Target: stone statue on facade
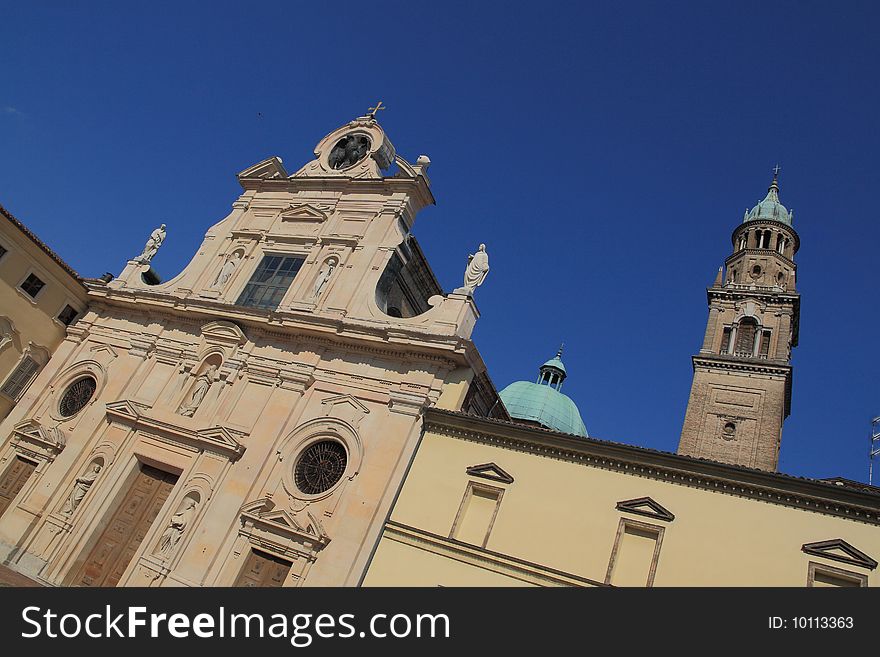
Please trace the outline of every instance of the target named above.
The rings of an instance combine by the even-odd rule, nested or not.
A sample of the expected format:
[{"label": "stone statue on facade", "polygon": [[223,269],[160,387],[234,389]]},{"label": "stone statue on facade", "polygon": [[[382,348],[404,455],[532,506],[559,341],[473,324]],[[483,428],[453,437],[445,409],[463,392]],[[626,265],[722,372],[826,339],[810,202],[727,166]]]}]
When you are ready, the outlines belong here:
[{"label": "stone statue on facade", "polygon": [[211,284],[210,289],[221,290],[231,277],[241,260],[242,254],[237,251],[229,257],[223,265],[213,283]]},{"label": "stone statue on facade", "polygon": [[79,505],[99,475],[101,470],[101,465],[95,463],[89,471],[76,479],[73,487],[61,513],[66,516],[71,516]]},{"label": "stone statue on facade", "polygon": [[318,298],[331,277],[338,263],[335,258],[329,258],[323,265],[315,281],[312,294],[312,298],[316,299]]},{"label": "stone statue on facade", "polygon": [[178,408],[178,413],[187,417],[192,417],[197,409],[204,399],[213,382],[214,376],[218,366],[211,364],[205,372],[198,376],[194,385],[186,401]]},{"label": "stone statue on facade", "polygon": [[156,254],[164,241],[166,236],[166,227],[164,223],[158,228],[153,230],[149,238],[141,255],[136,258],[134,261],[145,264],[149,263]]},{"label": "stone statue on facade", "polygon": [[468,255],[468,264],[464,276],[464,285],[454,291],[469,295],[473,295],[475,289],[483,283],[489,271],[489,261],[486,249],[485,244],[480,244],[477,253]]},{"label": "stone statue on facade", "polygon": [[181,509],[173,515],[168,526],[164,531],[160,539],[158,549],[158,554],[165,558],[170,557],[176,546],[189,526],[195,514],[197,502],[188,496],[185,500]]}]

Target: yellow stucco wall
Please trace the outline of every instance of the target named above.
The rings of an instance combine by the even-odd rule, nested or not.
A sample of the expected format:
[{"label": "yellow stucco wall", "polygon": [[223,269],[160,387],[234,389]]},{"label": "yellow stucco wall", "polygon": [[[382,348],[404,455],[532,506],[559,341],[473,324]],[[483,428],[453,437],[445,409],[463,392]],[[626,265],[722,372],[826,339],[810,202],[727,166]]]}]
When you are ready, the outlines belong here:
[{"label": "yellow stucco wall", "polygon": [[[604,583],[621,517],[664,528],[654,582],[654,586],[806,586],[809,561],[868,575],[871,587],[878,584],[878,572],[803,553],[802,544],[841,538],[875,559],[880,555],[880,529],[876,525],[741,496],[699,488],[487,444],[428,432],[424,436],[390,519],[392,523],[408,526],[430,534],[448,538],[469,481],[495,486],[505,490],[485,549]],[[500,585],[499,576],[476,575],[475,568],[452,558],[442,558],[423,545],[402,543],[392,538],[387,527],[364,583],[368,585]],[[648,496],[676,515],[670,523],[615,509],[618,502]],[[466,475],[466,467],[493,462],[515,477],[512,484],[504,484]]]},{"label": "yellow stucco wall", "polygon": [[[0,387],[18,364],[30,342],[50,355],[64,338],[67,328],[55,319],[67,303],[82,313],[86,308],[86,291],[76,280],[4,216],[0,216],[0,245],[7,251],[0,259],[0,319],[8,321],[15,328],[12,337],[0,350]],[[19,285],[32,272],[46,284],[33,300],[19,289]],[[0,420],[6,416],[14,405],[14,401],[0,392]]]}]

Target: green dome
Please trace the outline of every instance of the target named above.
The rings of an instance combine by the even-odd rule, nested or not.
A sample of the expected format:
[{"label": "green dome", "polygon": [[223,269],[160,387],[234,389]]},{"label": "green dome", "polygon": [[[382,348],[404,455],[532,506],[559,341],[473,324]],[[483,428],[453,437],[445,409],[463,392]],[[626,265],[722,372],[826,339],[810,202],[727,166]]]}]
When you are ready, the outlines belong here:
[{"label": "green dome", "polygon": [[565,367],[561,360],[562,347],[556,355],[542,365],[537,382],[518,381],[509,385],[499,393],[501,400],[512,418],[537,423],[550,429],[583,437],[588,437],[588,433],[575,403],[567,396],[559,391],[567,375]]},{"label": "green dome", "polygon": [[743,222],[765,220],[778,221],[790,226],[792,225],[792,213],[783,206],[780,201],[778,196],[779,188],[775,174],[773,180],[764,199],[758,202],[756,206],[750,211],[746,212]]}]

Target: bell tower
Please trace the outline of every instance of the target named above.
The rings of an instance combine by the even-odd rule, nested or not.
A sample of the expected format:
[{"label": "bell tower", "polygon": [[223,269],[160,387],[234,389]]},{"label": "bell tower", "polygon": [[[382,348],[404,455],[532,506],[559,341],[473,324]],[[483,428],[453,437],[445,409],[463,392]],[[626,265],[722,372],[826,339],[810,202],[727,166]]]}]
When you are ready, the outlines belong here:
[{"label": "bell tower", "polygon": [[679,454],[772,471],[777,469],[783,421],[790,413],[792,379],[791,348],[797,345],[800,297],[795,288],[796,272],[794,257],[799,247],[799,238],[792,226],[793,213],[782,205],[779,198],[778,166],[765,198],[745,213],[742,223],[732,232],[733,251],[719,270],[714,284],[707,290],[709,313],[703,344],[698,354],[692,357],[694,377],[678,450]]}]

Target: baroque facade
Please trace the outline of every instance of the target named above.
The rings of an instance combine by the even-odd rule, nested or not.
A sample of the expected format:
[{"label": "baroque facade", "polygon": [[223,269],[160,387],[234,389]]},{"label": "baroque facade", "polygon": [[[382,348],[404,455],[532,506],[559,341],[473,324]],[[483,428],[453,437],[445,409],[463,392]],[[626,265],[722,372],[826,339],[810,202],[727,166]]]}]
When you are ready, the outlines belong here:
[{"label": "baroque facade", "polygon": [[88,308],[1,426],[0,477],[24,465],[29,471],[0,519],[0,559],[15,570],[51,585],[105,586],[296,585],[356,585],[361,577],[420,436],[422,409],[432,405],[505,415],[470,337],[478,312],[469,287],[444,296],[410,231],[418,211],[432,200],[425,156],[412,165],[400,156],[371,114],[338,128],[315,147],[315,159],[290,175],[276,156],[238,174],[243,191],[227,217],[209,228],[195,257],[178,276],[162,283],[150,264],[166,233],[162,225],[116,279],[88,281]]}]

